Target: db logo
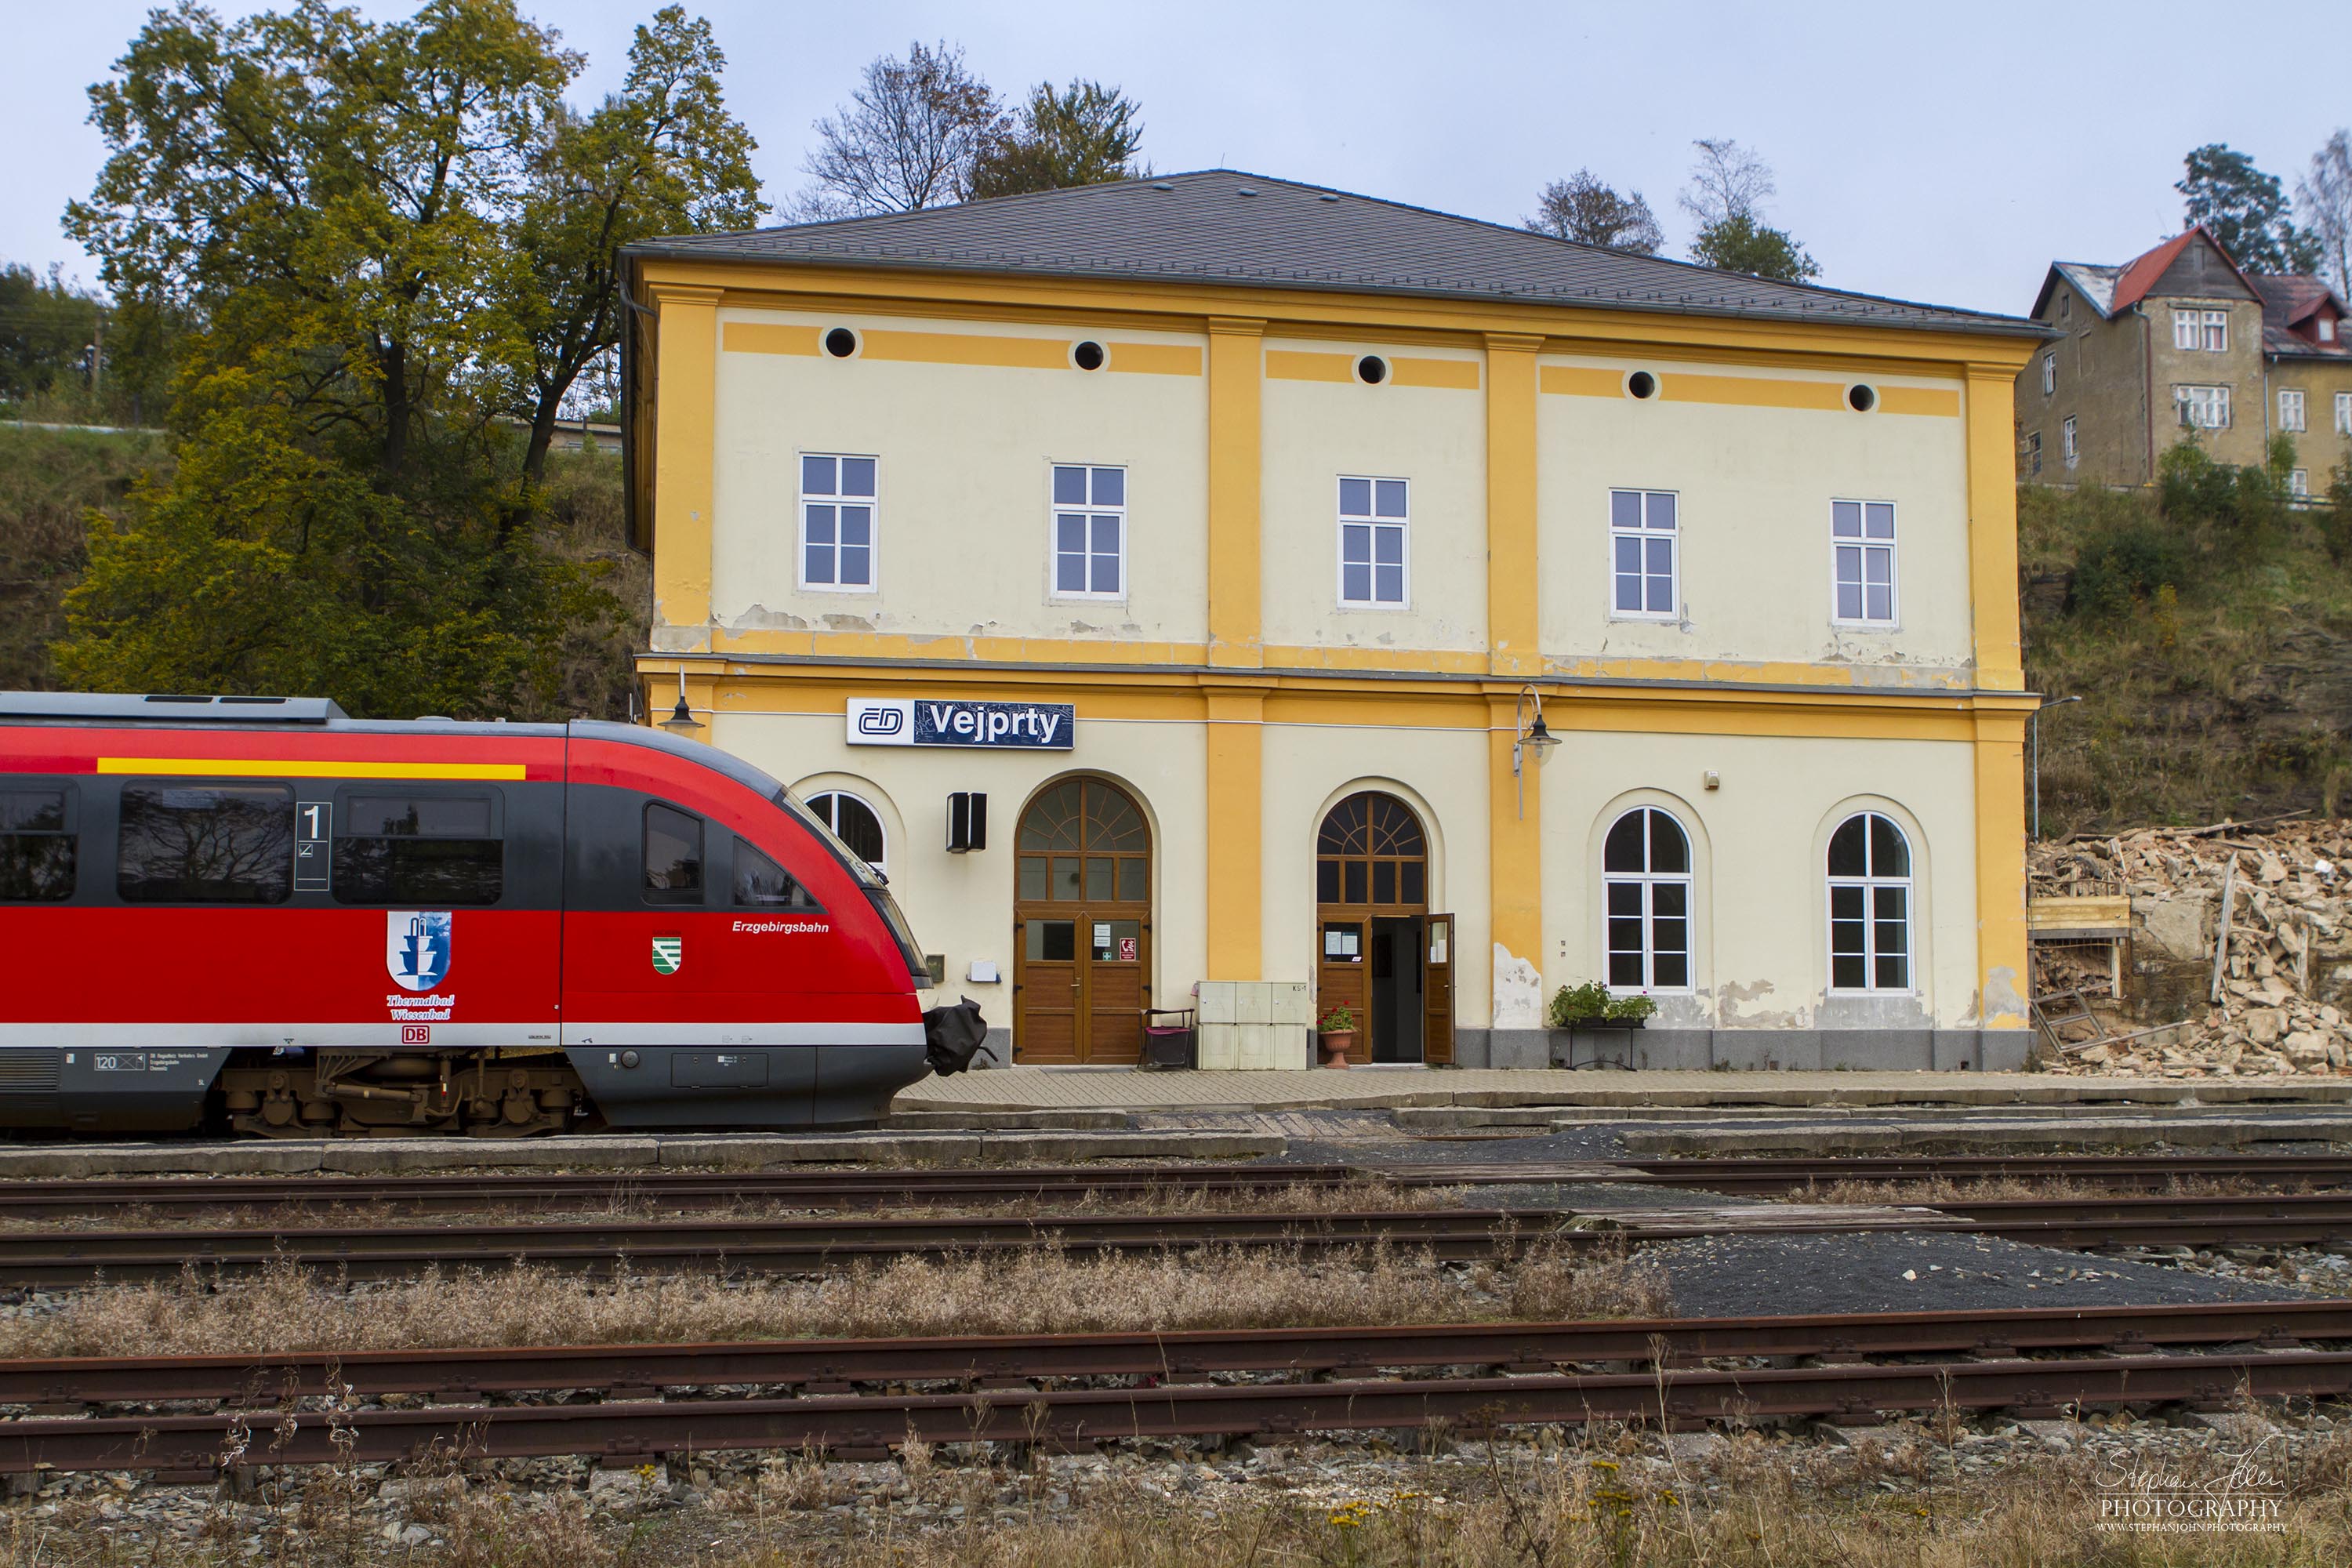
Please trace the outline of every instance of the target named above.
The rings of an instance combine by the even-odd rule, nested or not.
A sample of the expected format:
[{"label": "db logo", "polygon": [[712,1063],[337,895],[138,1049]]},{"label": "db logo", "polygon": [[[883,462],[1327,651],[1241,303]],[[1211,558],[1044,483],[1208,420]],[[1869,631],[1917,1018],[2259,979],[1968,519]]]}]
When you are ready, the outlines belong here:
[{"label": "db logo", "polygon": [[860,733],[871,735],[891,735],[898,733],[904,728],[906,714],[902,709],[876,707],[864,710],[857,716],[857,725]]},{"label": "db logo", "polygon": [[429,1026],[420,1025],[403,1025],[400,1043],[405,1046],[421,1046],[430,1044]]}]

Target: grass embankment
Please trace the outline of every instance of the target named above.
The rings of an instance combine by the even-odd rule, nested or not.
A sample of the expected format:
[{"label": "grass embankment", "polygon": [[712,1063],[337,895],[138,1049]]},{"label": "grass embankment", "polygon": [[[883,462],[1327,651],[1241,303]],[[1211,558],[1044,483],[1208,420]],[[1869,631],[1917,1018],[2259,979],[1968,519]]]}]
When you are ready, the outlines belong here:
[{"label": "grass embankment", "polygon": [[[106,434],[0,426],[0,689],[46,689],[56,685],[47,649],[65,627],[63,599],[85,569],[88,516],[92,510],[119,519],[133,485],[142,474],[166,479],[174,461],[167,437],[152,433]],[[620,457],[616,452],[550,453],[541,536],[546,547],[563,557],[606,567],[600,584],[625,605],[624,620],[614,627],[569,636],[562,652],[562,710],[582,717],[627,719],[634,653],[646,644],[650,594],[650,563],[625,542]]]},{"label": "grass embankment", "polygon": [[2042,720],[2041,804],[2045,834],[2254,816],[2304,807],[2331,815],[2345,804],[2352,761],[2352,493],[2332,506],[2289,508],[2274,475],[2220,468],[2186,447],[2167,457],[2165,482],[2155,491],[2122,493],[2021,487],[2020,521],[2027,684],[2035,690],[2082,699]]}]

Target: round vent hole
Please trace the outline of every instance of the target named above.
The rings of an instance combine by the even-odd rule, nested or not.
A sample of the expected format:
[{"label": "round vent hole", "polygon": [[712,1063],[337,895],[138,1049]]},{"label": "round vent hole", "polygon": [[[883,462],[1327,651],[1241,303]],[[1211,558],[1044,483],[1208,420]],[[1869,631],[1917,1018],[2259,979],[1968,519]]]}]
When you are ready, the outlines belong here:
[{"label": "round vent hole", "polygon": [[1389,377],[1390,368],[1386,361],[1376,355],[1365,355],[1359,359],[1355,367],[1357,377],[1366,384],[1380,384]]},{"label": "round vent hole", "polygon": [[855,332],[845,328],[835,328],[827,332],[824,341],[825,351],[834,357],[845,358],[855,355],[858,347],[858,339]]},{"label": "round vent hole", "polygon": [[1073,361],[1080,370],[1090,372],[1100,369],[1106,362],[1106,351],[1101,343],[1092,341],[1077,342],[1073,351]]},{"label": "round vent hole", "polygon": [[1645,371],[1636,371],[1628,377],[1626,387],[1631,396],[1637,399],[1649,399],[1656,394],[1658,384],[1654,375]]}]

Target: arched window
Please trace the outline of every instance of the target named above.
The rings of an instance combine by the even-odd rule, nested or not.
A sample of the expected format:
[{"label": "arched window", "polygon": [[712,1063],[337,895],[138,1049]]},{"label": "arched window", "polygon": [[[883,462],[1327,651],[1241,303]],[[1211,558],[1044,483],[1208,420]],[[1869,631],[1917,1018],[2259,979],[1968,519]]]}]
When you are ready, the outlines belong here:
[{"label": "arched window", "polygon": [[1663,809],[1644,807],[1627,812],[1611,827],[1603,845],[1608,985],[1622,989],[1677,991],[1691,987],[1690,930],[1692,904],[1692,864],[1688,837],[1675,816]]},{"label": "arched window", "polygon": [[1421,824],[1412,809],[1394,795],[1365,791],[1344,798],[1327,815],[1318,839],[1318,900],[1324,905],[1425,907],[1427,896],[1427,847]]},{"label": "arched window", "polygon": [[881,820],[873,806],[857,795],[845,792],[830,792],[813,795],[804,804],[854,853],[887,877],[887,845]]},{"label": "arched window", "polygon": [[1827,854],[1830,929],[1830,989],[1834,992],[1906,992],[1913,989],[1911,933],[1912,888],[1911,851],[1902,829],[1892,818],[1878,813],[1861,813],[1843,821],[1832,835]]}]

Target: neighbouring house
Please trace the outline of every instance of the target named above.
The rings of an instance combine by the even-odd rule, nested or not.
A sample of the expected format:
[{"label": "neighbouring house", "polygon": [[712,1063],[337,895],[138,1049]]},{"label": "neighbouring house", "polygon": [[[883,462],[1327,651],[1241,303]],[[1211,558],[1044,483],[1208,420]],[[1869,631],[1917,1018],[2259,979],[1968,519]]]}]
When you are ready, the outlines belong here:
[{"label": "neighbouring house", "polygon": [[[1361,1058],[1387,1063],[1544,1065],[1546,996],[1588,979],[1654,997],[1661,1011],[1625,1050],[1648,1066],[2011,1068],[2027,1053],[2022,731],[2012,447],[2014,377],[2052,334],[2034,323],[1716,272],[1287,181],[1220,169],[874,217],[632,245],[623,417],[634,540],[652,555],[656,599],[644,700],[794,788],[852,849],[884,868],[933,964],[936,1000],[972,995],[1019,1064],[1134,1063],[1147,1009],[1203,1008],[1202,1066],[1306,1066],[1309,1019],[1346,1004]],[[713,871],[708,915],[720,942],[790,940],[729,924],[726,875]]]},{"label": "neighbouring house", "polygon": [[2289,483],[2306,491],[2326,489],[2327,473],[2352,453],[2352,352],[2341,339],[2346,305],[2315,277],[2248,273],[2200,226],[2120,266],[2053,261],[2032,307],[2032,318],[2064,334],[2042,347],[2017,376],[2018,477],[2041,483],[2139,486],[2154,483],[2162,453],[2178,441],[2192,438],[2217,460],[2239,466],[2263,463],[2273,434],[2285,433],[2296,443]]}]

